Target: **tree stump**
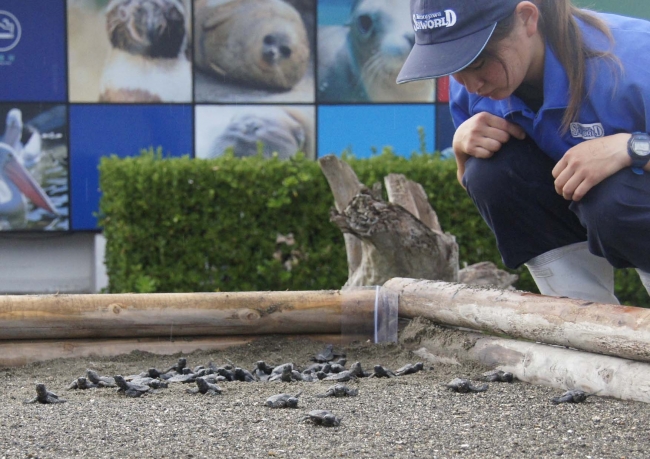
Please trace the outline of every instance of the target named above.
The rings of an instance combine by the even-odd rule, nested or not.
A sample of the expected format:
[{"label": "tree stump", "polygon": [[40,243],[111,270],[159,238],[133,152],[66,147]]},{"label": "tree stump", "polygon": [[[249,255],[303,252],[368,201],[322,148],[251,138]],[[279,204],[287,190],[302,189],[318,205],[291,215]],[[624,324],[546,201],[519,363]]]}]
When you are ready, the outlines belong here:
[{"label": "tree stump", "polygon": [[350,166],[332,154],[319,158],[319,164],[329,184],[335,200],[335,207],[330,212],[330,220],[336,224],[344,234],[348,264],[348,279],[342,289],[362,286],[381,285],[393,277],[463,282],[467,280],[474,284],[494,285],[500,288],[508,288],[518,277],[497,268],[493,263],[483,262],[459,270],[458,247],[454,236],[442,230],[436,213],[429,203],[423,187],[400,174],[389,174],[384,180],[389,202],[384,201],[381,196],[381,184],[377,183],[371,189],[362,184]]}]

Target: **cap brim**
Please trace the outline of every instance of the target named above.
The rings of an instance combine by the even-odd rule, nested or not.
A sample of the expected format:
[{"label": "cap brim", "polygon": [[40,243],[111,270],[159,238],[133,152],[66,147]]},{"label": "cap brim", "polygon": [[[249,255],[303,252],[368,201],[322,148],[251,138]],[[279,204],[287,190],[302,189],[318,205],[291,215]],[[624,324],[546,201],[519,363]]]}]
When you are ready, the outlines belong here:
[{"label": "cap brim", "polygon": [[459,72],[472,63],[485,48],[496,27],[496,23],[489,27],[457,40],[425,45],[415,43],[396,80],[398,84],[424,79],[437,78]]}]

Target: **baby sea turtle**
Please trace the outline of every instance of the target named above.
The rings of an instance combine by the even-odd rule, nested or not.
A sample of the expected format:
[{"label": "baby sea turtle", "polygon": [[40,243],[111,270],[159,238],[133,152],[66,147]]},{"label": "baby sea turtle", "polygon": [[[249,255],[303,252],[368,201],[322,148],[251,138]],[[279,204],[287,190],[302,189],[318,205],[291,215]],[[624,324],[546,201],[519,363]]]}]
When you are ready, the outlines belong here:
[{"label": "baby sea turtle", "polygon": [[259,361],[255,363],[255,367],[251,373],[260,381],[266,381],[269,377],[273,371],[273,367],[268,366],[265,361]]},{"label": "baby sea turtle", "polygon": [[293,373],[292,366],[289,364],[282,366],[282,373],[276,373],[272,374],[268,380],[269,382],[276,381],[287,382],[291,382],[293,379],[292,371]]},{"label": "baby sea turtle", "polygon": [[115,381],[113,377],[105,376],[101,376],[96,372],[90,369],[87,369],[86,378],[92,383],[100,387],[116,387]]},{"label": "baby sea turtle", "polygon": [[266,400],[265,405],[272,408],[296,408],[298,404],[298,397],[303,392],[299,392],[295,395],[285,394],[285,393],[274,395],[270,397]]},{"label": "baby sea turtle", "polygon": [[382,377],[391,378],[395,377],[395,374],[390,370],[386,368],[381,365],[375,365],[374,368],[374,372],[368,377],[375,378],[380,378]]},{"label": "baby sea turtle", "polygon": [[483,381],[494,382],[506,382],[511,383],[515,380],[513,373],[500,370],[495,370],[484,373],[479,379]]},{"label": "baby sea turtle", "polygon": [[308,420],[317,425],[321,425],[327,427],[336,426],[340,426],[341,418],[334,415],[331,411],[327,410],[312,410],[306,416],[301,419],[301,422]]},{"label": "baby sea turtle", "polygon": [[322,363],[330,362],[336,358],[346,357],[346,353],[338,353],[334,351],[334,346],[331,344],[327,344],[323,350],[319,353],[309,359],[315,362]]},{"label": "baby sea turtle", "polygon": [[40,383],[36,383],[36,397],[32,399],[24,401],[24,403],[29,404],[38,402],[44,404],[63,403],[67,400],[59,398],[59,396],[47,390],[44,384]]},{"label": "baby sea turtle", "polygon": [[310,358],[313,362],[323,363],[328,362],[334,359],[333,346],[332,344],[327,344],[323,350],[319,353]]},{"label": "baby sea turtle", "polygon": [[467,379],[456,378],[451,381],[444,386],[456,392],[464,393],[473,392],[483,392],[488,389],[488,385],[484,384],[480,386],[476,386],[472,385],[471,381]]},{"label": "baby sea turtle", "polygon": [[581,390],[573,389],[575,390],[569,390],[560,396],[552,398],[551,401],[553,404],[566,403],[581,403],[585,401],[590,396],[595,395],[595,393],[591,393],[589,394]]},{"label": "baby sea turtle", "polygon": [[[80,377],[75,379],[67,386],[66,390],[81,389],[88,389],[88,383],[85,377]],[[93,386],[96,387],[98,386]]]},{"label": "baby sea turtle", "polygon": [[334,373],[323,378],[322,380],[329,381],[346,382],[356,378],[356,377],[350,370],[346,370],[338,373]]},{"label": "baby sea turtle", "polygon": [[197,389],[187,389],[188,393],[196,394],[198,393],[210,395],[218,395],[222,393],[222,389],[217,385],[210,382],[203,377],[196,378]]},{"label": "baby sea turtle", "polygon": [[127,382],[122,375],[116,375],[114,378],[118,388],[117,392],[123,392],[126,396],[133,397],[139,397],[144,394],[150,391],[151,387],[147,385],[140,384],[136,384],[131,382]]},{"label": "baby sea turtle", "polygon": [[372,374],[363,370],[361,364],[357,361],[350,366],[350,370],[349,371],[354,375],[359,378],[368,377]]},{"label": "baby sea turtle", "polygon": [[247,370],[237,367],[234,371],[234,375],[236,380],[238,381],[247,382],[254,382],[259,380],[252,373]]},{"label": "baby sea turtle", "polygon": [[178,373],[182,373],[183,371],[187,366],[187,362],[186,358],[179,358],[177,363],[169,368],[161,372],[159,372],[163,374],[168,373],[174,371]]},{"label": "baby sea turtle", "polygon": [[335,397],[354,396],[358,395],[358,389],[349,389],[346,385],[342,384],[337,384],[328,388],[326,392],[322,394],[316,395],[316,397],[327,397],[331,396]]},{"label": "baby sea turtle", "polygon": [[417,373],[418,372],[422,370],[423,370],[424,366],[422,362],[418,362],[415,364],[408,364],[400,368],[395,371],[395,375],[400,376]]},{"label": "baby sea turtle", "polygon": [[[97,388],[98,386],[89,381],[86,377],[78,377],[76,381],[76,389],[84,390],[93,388]],[[70,388],[74,387],[72,383],[69,387]]]}]

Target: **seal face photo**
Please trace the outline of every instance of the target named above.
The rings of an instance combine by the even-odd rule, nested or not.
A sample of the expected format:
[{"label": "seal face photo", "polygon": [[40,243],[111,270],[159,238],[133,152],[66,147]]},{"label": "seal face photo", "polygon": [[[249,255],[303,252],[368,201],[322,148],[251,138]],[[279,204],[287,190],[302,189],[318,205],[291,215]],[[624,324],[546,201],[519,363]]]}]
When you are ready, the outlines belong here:
[{"label": "seal face photo", "polygon": [[[434,98],[434,82],[429,79],[405,85],[397,85],[396,78],[414,43],[415,37],[409,14],[409,3],[402,0],[353,0],[347,22],[343,25],[318,25],[318,81],[317,94],[320,102],[432,102]],[[319,8],[328,7],[327,0],[320,0]]]},{"label": "seal face photo", "polygon": [[302,151],[308,159],[315,159],[314,136],[314,111],[312,107],[289,106],[210,106],[196,107],[196,156],[200,158],[213,158],[221,156],[227,151],[231,150],[235,157],[254,156],[261,152],[264,157],[269,158],[275,154],[281,159],[287,159]]},{"label": "seal face photo", "polygon": [[276,91],[289,91],[306,75],[311,56],[309,38],[301,15],[292,5],[282,0],[204,0],[196,3],[194,16],[195,26],[194,53],[195,65],[215,80],[221,82],[235,83],[255,89],[264,89]]}]

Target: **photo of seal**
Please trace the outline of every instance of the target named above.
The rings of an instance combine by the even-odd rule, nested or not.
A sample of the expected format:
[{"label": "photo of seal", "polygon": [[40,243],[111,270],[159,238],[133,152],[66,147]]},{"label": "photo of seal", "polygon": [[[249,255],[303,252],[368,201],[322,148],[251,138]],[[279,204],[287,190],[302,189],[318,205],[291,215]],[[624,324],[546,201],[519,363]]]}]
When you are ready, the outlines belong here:
[{"label": "photo of seal", "polygon": [[290,91],[305,77],[311,60],[310,43],[303,19],[298,11],[290,4],[282,0],[200,0],[195,3],[194,20],[194,64],[215,82],[234,84],[253,90]]},{"label": "photo of seal", "polygon": [[111,0],[106,9],[106,29],[111,46],[102,74],[100,86],[99,102],[192,102],[192,83],[191,64],[186,55],[188,40],[186,9],[181,0]]},{"label": "photo of seal", "polygon": [[[415,37],[409,14],[409,3],[403,0],[353,0],[351,6],[350,14],[346,25],[318,25],[318,82],[317,93],[319,101],[328,102],[430,102],[434,100],[434,84],[431,80],[411,83],[412,87],[396,84],[396,78],[414,43]],[[326,4],[328,0],[320,0],[319,9]]]},{"label": "photo of seal", "polygon": [[196,156],[200,158],[214,158],[222,155],[231,148],[235,157],[253,156],[260,152],[268,159],[275,154],[281,159],[287,159],[302,151],[308,158],[315,159],[314,142],[314,109],[310,107],[286,106],[198,106],[196,110]]}]

